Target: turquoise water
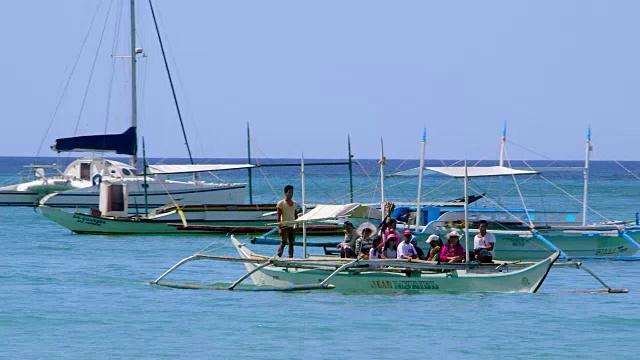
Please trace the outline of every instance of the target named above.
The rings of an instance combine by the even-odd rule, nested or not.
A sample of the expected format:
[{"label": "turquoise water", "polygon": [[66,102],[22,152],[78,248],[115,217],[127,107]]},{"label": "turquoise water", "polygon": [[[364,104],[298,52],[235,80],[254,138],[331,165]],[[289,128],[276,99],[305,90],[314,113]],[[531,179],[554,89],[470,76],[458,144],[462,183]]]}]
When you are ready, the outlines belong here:
[{"label": "turquoise water", "polygon": [[[613,287],[630,289],[629,294],[587,294],[570,292],[576,289],[598,289],[600,285],[583,271],[554,268],[537,294],[442,294],[416,293],[388,295],[345,294],[335,291],[284,293],[265,293],[166,289],[148,285],[148,281],[157,277],[179,260],[207,246],[217,254],[236,255],[226,236],[97,236],[75,235],[42,217],[29,208],[0,208],[2,242],[0,284],[0,350],[4,357],[29,358],[232,358],[301,359],[431,357],[448,358],[589,358],[638,357],[635,344],[640,325],[640,262],[586,261],[587,265]],[[597,210],[613,218],[631,218],[639,208],[640,182],[608,163],[594,176],[591,193]],[[175,274],[179,278],[204,277],[213,281],[230,282],[244,273],[242,265],[211,262],[196,262]],[[341,177],[310,173],[307,182],[312,191],[309,198],[328,201],[349,186],[342,168]],[[270,185],[264,183],[256,184],[263,198],[278,197],[267,190],[287,182],[300,184],[295,170],[270,170]],[[371,185],[374,178],[359,172],[356,182],[356,197],[375,197],[364,189]],[[554,178],[580,196],[581,176],[574,174]],[[411,198],[413,184],[392,183],[389,179],[391,196]],[[546,206],[569,207],[568,202],[555,195],[544,201]],[[2,170],[5,177],[24,160],[17,159]],[[254,246],[255,251],[271,254],[276,250],[268,246]],[[485,185],[500,190],[501,185]]]}]

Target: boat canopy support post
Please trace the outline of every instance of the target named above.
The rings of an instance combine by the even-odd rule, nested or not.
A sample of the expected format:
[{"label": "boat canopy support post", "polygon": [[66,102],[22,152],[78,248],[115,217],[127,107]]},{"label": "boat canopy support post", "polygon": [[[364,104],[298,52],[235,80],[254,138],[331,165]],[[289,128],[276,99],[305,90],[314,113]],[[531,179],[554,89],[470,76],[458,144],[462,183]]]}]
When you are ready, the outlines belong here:
[{"label": "boat canopy support post", "polygon": [[252,270],[248,272],[238,279],[231,285],[226,289],[230,290],[234,290],[234,289],[237,285],[256,272],[269,265],[273,263],[273,260],[270,260],[266,262],[257,266]]},{"label": "boat canopy support post", "polygon": [[[251,153],[251,145],[250,126],[248,122],[247,123],[247,154],[248,164],[252,164]],[[253,204],[253,200],[252,179],[252,169],[250,166],[248,169],[248,175],[249,197],[249,204]]]},{"label": "boat canopy support post", "polygon": [[349,178],[350,198],[350,202],[352,203],[354,202],[353,193],[353,156],[351,150],[351,145],[350,136],[348,136],[348,160]]}]

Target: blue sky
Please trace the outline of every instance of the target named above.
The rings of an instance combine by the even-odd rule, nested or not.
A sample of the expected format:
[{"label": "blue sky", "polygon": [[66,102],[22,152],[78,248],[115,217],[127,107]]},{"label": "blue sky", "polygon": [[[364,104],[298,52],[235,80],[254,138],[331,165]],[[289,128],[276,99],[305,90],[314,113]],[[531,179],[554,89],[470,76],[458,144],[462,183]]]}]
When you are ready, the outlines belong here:
[{"label": "blue sky", "polygon": [[[246,157],[246,123],[251,124],[255,157],[345,158],[347,134],[351,135],[354,155],[358,158],[378,158],[382,137],[387,157],[418,159],[423,126],[428,134],[427,157],[441,159],[497,159],[501,129],[506,120],[509,140],[519,145],[509,147],[510,159],[540,159],[527,148],[553,159],[583,159],[586,128],[591,124],[594,146],[593,159],[640,160],[635,142],[640,128],[640,28],[637,24],[640,2],[634,1],[364,1],[272,1],[154,0],[194,156],[208,158]],[[55,156],[48,146],[58,137],[124,131],[129,124],[128,66],[123,59],[113,60],[112,55],[127,55],[128,1],[116,0],[5,1],[0,4],[0,39],[4,49],[0,62],[2,134],[0,138],[0,155]],[[145,137],[148,157],[187,157],[152,23],[147,1],[138,1],[138,44],[148,56],[139,61],[140,131]],[[79,115],[94,58],[95,68],[81,117]],[[78,64],[64,96],[59,95],[77,58]],[[88,32],[87,42],[80,53],[82,41]],[[94,12],[97,18],[88,33]]]}]

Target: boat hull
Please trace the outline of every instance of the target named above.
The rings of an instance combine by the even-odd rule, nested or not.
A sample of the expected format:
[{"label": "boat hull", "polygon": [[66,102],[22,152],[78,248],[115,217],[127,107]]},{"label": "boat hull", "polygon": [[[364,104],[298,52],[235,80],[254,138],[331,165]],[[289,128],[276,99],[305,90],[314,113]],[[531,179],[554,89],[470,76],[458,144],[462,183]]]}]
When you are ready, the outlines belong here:
[{"label": "boat hull", "polygon": [[[572,258],[601,258],[625,256],[632,256],[637,253],[638,249],[616,231],[597,232],[567,231],[540,232],[538,233]],[[544,258],[554,251],[534,236],[516,236],[512,235],[502,236],[498,235],[496,241],[495,258],[505,260],[525,259],[536,260]]]},{"label": "boat hull", "polygon": [[[341,272],[331,278],[329,282],[337,291],[352,292],[377,292],[388,293],[402,291],[457,292],[536,292],[546,277],[552,265],[558,257],[557,253],[536,264],[516,271],[500,273],[485,273],[463,270],[455,270],[451,272],[421,271],[413,271],[410,276],[402,272],[371,271]],[[267,266],[256,271],[257,265],[248,261],[245,265],[248,272],[255,271],[251,277],[253,283],[259,286],[284,287],[298,285],[317,284],[321,282],[333,272],[334,268],[320,269],[304,269],[291,267],[273,266]],[[232,236],[232,241],[241,257],[250,258],[257,256]]]},{"label": "boat hull", "polygon": [[[230,204],[244,203],[245,185],[241,184],[220,185],[216,184],[193,184],[188,186],[183,183],[150,183],[147,191],[145,203],[145,193],[141,182],[128,182],[129,190],[129,212],[144,211],[145,207],[151,209],[175,202],[187,203]],[[85,188],[75,189],[59,193],[44,200],[44,205],[61,208],[95,208],[99,206],[100,189],[98,185]]]},{"label": "boat hull", "polygon": [[[180,216],[176,211],[165,212],[152,218],[137,217],[117,218],[96,216],[79,212],[71,212],[43,205],[37,208],[43,216],[76,233],[83,234],[186,234],[237,233],[243,234],[254,233],[264,233],[274,228],[275,215],[264,217],[265,209],[275,208],[275,205],[268,205],[263,208],[257,205],[216,206],[214,214],[219,214],[225,211],[231,213],[220,217],[216,222],[211,214],[201,214],[195,210],[185,212],[188,226],[186,227],[182,224]],[[341,230],[340,226],[310,225],[307,229],[309,235],[324,235],[329,232],[334,233]],[[227,216],[236,217],[234,222],[224,221]],[[194,216],[190,220],[189,215]],[[252,208],[253,212],[248,209]]]}]

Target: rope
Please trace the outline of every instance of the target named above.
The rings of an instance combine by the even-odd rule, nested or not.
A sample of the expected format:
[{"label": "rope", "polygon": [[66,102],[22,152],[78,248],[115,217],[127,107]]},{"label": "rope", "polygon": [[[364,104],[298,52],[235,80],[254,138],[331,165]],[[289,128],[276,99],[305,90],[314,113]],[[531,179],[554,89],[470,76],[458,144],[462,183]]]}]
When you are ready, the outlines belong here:
[{"label": "rope", "polygon": [[195,164],[194,163],[190,147],[188,141],[178,101],[170,71],[163,44],[155,14],[153,6],[151,0],[149,0],[149,4],[156,31],[164,62],[165,67],[168,77],[177,113],[181,127],[185,143],[188,153],[191,164]]},{"label": "rope", "polygon": [[627,168],[618,161],[616,160],[613,161],[625,170],[631,175],[637,179],[640,180],[640,177]]},{"label": "rope", "polygon": [[92,17],[91,21],[76,57],[75,61],[63,87],[62,92],[59,96],[57,104],[53,113],[50,118],[48,125],[44,133],[40,144],[37,151],[34,161],[36,161],[39,156],[40,152],[53,123],[61,106],[64,97],[67,91],[72,78],[79,61],[79,60],[87,41],[93,27],[94,22],[102,5],[102,0],[100,0]]},{"label": "rope", "polygon": [[[548,182],[553,186],[568,196],[573,199],[580,204],[583,205],[582,201],[576,198],[572,195],[549,180],[544,177],[544,176],[540,175],[541,178]],[[587,204],[587,209],[591,210],[592,211],[606,221],[612,221],[594,209],[588,205]]]},{"label": "rope", "polygon": [[95,52],[94,57],[90,71],[89,78],[86,86],[76,124],[74,132],[74,136],[76,135],[86,102],[93,77],[94,72],[97,61],[101,47],[101,45],[104,39],[104,35],[106,30],[109,17],[111,11],[111,7],[114,1],[112,0],[109,4],[107,11],[107,15],[105,19],[98,44]]}]

